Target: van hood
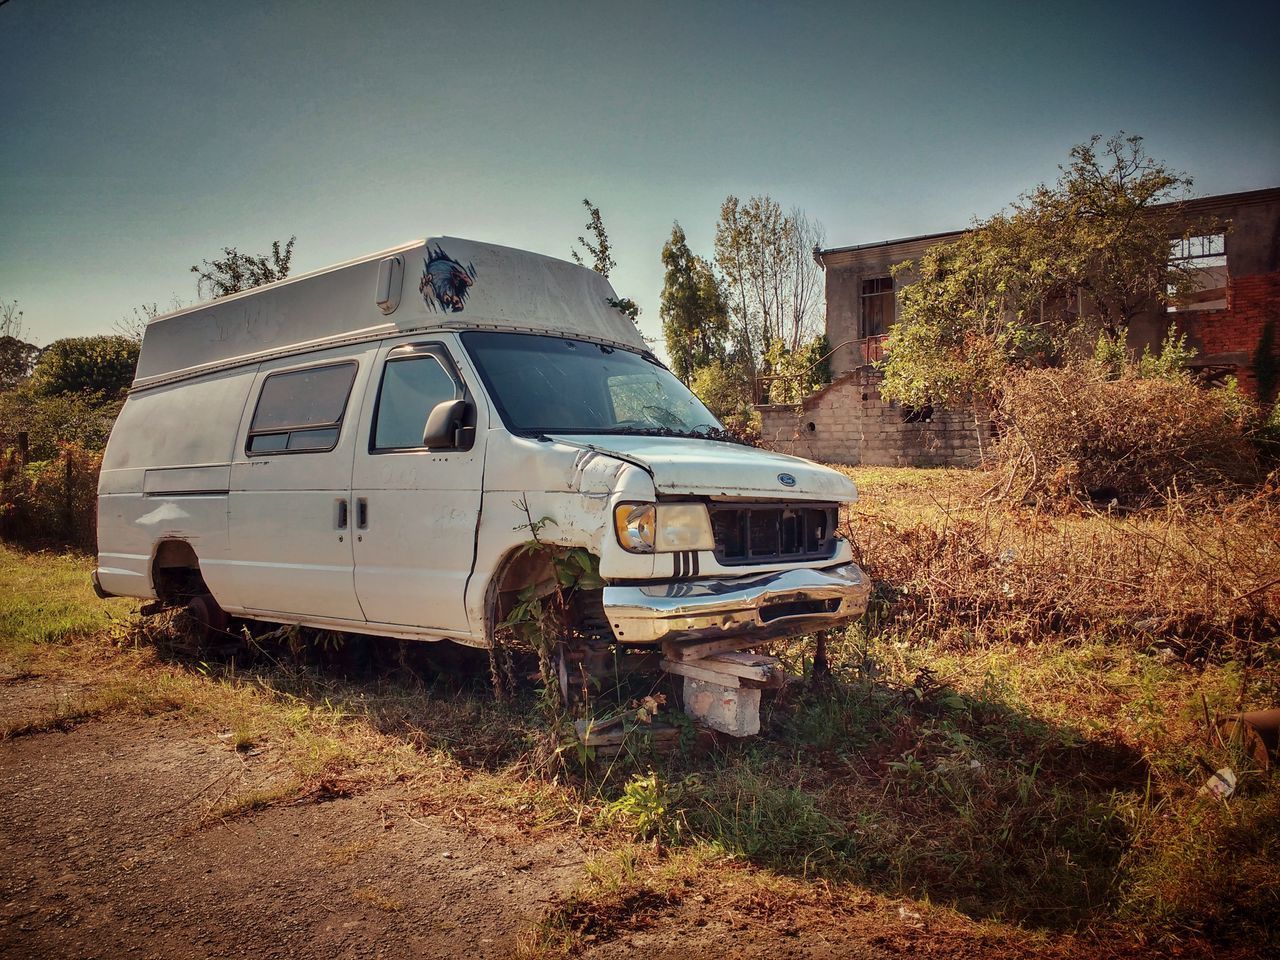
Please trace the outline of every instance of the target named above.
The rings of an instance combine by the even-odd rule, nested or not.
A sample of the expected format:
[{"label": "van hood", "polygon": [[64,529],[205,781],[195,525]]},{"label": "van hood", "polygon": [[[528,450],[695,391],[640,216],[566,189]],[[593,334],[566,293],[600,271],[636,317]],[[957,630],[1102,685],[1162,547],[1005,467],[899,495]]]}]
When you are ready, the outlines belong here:
[{"label": "van hood", "polygon": [[[651,473],[658,493],[691,494],[714,497],[752,497],[769,500],[791,500],[852,502],[857,498],[853,482],[842,473],[807,460],[732,443],[692,438],[616,435],[551,435],[558,442],[591,449],[638,464]],[[781,478],[791,478],[794,484],[788,485]]]}]

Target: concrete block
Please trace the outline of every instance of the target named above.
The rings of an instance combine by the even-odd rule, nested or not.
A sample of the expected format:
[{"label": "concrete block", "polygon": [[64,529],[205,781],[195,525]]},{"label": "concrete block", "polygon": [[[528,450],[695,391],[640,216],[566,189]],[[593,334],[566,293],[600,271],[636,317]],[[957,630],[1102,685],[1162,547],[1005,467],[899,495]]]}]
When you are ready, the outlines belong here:
[{"label": "concrete block", "polygon": [[757,688],[731,687],[686,676],[683,682],[685,712],[696,721],[711,729],[736,737],[752,736],[759,732],[761,691]]}]

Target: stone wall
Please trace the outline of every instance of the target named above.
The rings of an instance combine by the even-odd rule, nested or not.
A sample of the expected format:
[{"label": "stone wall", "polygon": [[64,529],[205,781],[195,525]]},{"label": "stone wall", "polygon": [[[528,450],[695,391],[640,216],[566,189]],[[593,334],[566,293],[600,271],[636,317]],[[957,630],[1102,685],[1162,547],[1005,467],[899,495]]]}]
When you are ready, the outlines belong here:
[{"label": "stone wall", "polygon": [[879,397],[878,378],[870,369],[862,368],[842,374],[833,383],[807,398],[802,404],[770,405],[756,407],[761,416],[763,444],[770,449],[819,461],[857,465],[930,466],[950,465],[969,466],[976,464],[990,445],[990,426],[984,422],[982,437],[969,411],[933,410],[914,413]]}]

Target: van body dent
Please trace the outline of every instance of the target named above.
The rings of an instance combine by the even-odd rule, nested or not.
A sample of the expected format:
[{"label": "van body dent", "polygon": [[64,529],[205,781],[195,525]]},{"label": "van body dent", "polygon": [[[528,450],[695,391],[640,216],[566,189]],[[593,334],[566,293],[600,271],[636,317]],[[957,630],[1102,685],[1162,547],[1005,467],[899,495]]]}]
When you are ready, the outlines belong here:
[{"label": "van body dent", "polygon": [[549,544],[590,550],[606,583],[593,608],[602,638],[630,646],[733,638],[758,641],[835,625],[864,612],[868,591],[847,543],[836,534],[837,509],[857,496],[848,477],[816,464],[719,440],[716,419],[651,355],[605,278],[574,264],[498,246],[441,236],[156,318],[146,329],[136,379],[107,445],[99,489],[97,590],[181,604],[196,599],[235,616],[338,630],[488,646],[517,592],[548,575],[518,549],[529,537],[529,521],[548,518],[538,537]]}]

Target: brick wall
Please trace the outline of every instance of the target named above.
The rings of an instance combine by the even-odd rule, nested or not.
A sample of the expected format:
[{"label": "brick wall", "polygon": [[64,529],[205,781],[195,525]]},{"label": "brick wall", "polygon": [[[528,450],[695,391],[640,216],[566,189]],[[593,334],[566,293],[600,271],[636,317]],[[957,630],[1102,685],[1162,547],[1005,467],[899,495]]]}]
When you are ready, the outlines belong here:
[{"label": "brick wall", "polygon": [[1243,389],[1265,401],[1273,400],[1280,383],[1277,376],[1280,365],[1280,271],[1229,278],[1227,289],[1227,306],[1225,310],[1178,314],[1178,323],[1197,347],[1202,359],[1209,360],[1218,357],[1238,363],[1237,377]]},{"label": "brick wall", "polygon": [[844,373],[826,388],[807,398],[803,404],[772,405],[757,407],[761,416],[763,444],[771,449],[820,461],[858,465],[899,465],[906,466],[974,465],[989,444],[989,425],[981,438],[971,413],[937,409],[925,422],[907,422],[902,406],[881,399],[875,374],[864,368]]}]

